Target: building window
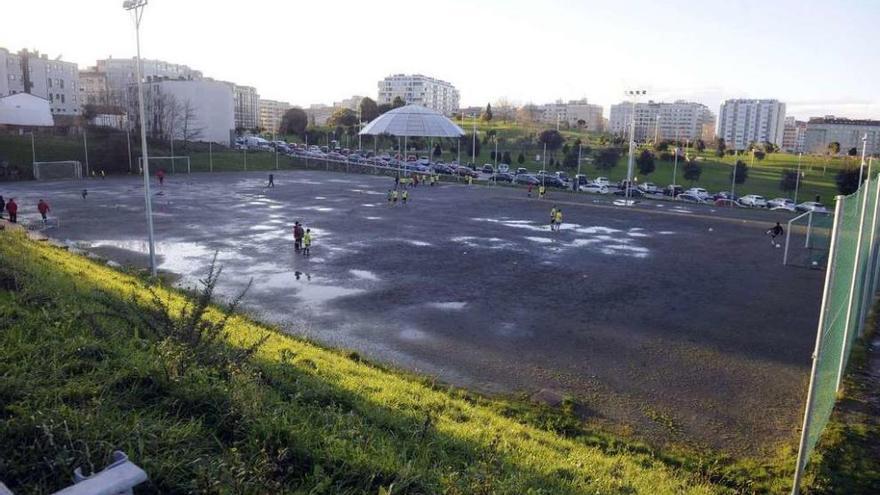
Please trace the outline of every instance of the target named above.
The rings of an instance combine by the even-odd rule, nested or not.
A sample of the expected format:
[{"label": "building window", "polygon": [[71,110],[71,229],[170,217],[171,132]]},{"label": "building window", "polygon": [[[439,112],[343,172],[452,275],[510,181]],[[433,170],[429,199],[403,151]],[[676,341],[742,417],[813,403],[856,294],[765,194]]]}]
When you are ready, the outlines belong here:
[{"label": "building window", "polygon": [[63,79],[59,79],[59,84],[61,89],[65,88],[64,87],[64,81]]},{"label": "building window", "polygon": [[53,87],[53,82],[51,78],[48,78],[48,87],[51,88]]}]

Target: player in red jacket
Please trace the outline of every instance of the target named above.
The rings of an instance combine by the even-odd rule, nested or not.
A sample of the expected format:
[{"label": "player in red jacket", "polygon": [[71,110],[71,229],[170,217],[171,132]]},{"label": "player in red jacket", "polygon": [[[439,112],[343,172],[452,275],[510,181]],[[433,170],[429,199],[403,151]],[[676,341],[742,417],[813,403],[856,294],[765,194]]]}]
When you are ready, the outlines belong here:
[{"label": "player in red jacket", "polygon": [[163,185],[164,181],[165,174],[164,169],[160,168],[157,172],[156,175],[158,179],[160,186]]},{"label": "player in red jacket", "polygon": [[42,217],[43,223],[47,223],[47,215],[50,210],[49,204],[45,200],[41,199],[37,203],[37,208]]},{"label": "player in red jacket", "polygon": [[17,223],[17,211],[18,207],[14,200],[14,198],[10,198],[10,199],[6,205],[6,210],[9,216],[9,221],[13,223]]}]

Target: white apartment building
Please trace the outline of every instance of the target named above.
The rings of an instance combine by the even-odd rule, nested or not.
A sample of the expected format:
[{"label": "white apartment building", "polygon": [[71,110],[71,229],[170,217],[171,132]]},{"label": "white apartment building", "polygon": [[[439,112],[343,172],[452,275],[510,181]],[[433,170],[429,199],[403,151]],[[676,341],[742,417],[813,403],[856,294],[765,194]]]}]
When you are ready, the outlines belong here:
[{"label": "white apartment building", "polygon": [[693,141],[700,139],[707,141],[714,138],[714,127],[715,117],[708,107],[700,103],[678,100],[672,103],[656,102],[639,103],[623,102],[611,106],[607,131],[624,137],[629,135],[634,109],[635,129],[634,135],[637,142],[672,140],[686,140]]},{"label": "white apartment building", "polygon": [[826,153],[829,144],[835,142],[839,143],[841,153],[845,154],[852,148],[857,148],[859,155],[862,151],[863,139],[867,135],[867,146],[866,151],[868,155],[880,154],[880,121],[874,120],[856,120],[831,116],[811,118],[807,123],[804,144],[804,151],[811,153]]},{"label": "white apartment building", "polygon": [[[234,100],[232,88],[228,83],[205,79],[203,80],[162,80],[147,82],[144,86],[144,100],[147,132],[154,138],[188,139],[193,141],[212,142],[229,146],[235,127],[235,117]],[[132,84],[129,88],[129,115],[138,116],[137,105],[137,86]],[[183,107],[190,107],[189,117]]]},{"label": "white apartment building", "polygon": [[775,99],[732,99],[724,102],[721,106],[718,128],[718,136],[723,138],[728,149],[745,150],[753,142],[759,144],[765,142],[770,142],[781,147],[783,138],[786,107],[785,104]]},{"label": "white apartment building", "polygon": [[88,69],[79,71],[79,82],[80,96],[79,100],[82,105],[90,104],[97,105],[110,105],[110,93],[106,75],[105,73],[97,71],[94,67]]},{"label": "white apartment building", "polygon": [[52,115],[80,115],[81,105],[79,99],[79,72],[76,64],[58,59],[49,60],[47,55],[25,50],[13,54],[0,46],[0,97],[20,93],[28,93],[49,100]]},{"label": "white apartment building", "polygon": [[807,127],[807,123],[803,121],[798,121],[792,116],[785,118],[781,149],[791,153],[804,152],[805,136]]},{"label": "white apartment building", "polygon": [[400,97],[406,104],[415,104],[429,108],[446,115],[454,114],[459,108],[459,102],[460,96],[459,92],[451,83],[419,74],[408,75],[404,74],[394,74],[378,82],[378,104],[391,104],[396,97]]},{"label": "white apartment building", "polygon": [[561,99],[553,103],[545,104],[539,107],[542,122],[548,124],[554,124],[557,122],[566,122],[572,127],[577,127],[582,120],[584,128],[591,131],[599,131],[603,130],[603,118],[602,114],[603,110],[600,105],[589,104],[585,98],[580,100],[571,100],[564,104]]},{"label": "white apartment building", "polygon": [[308,117],[309,125],[324,126],[330,117],[336,109],[336,107],[323,104],[313,104],[304,110]]},{"label": "white apartment building", "polygon": [[259,126],[269,132],[277,132],[280,126],[283,115],[291,107],[291,103],[273,100],[259,99]]},{"label": "white apartment building", "polygon": [[[110,58],[96,61],[96,66],[89,71],[104,73],[108,94],[108,104],[126,107],[129,104],[125,100],[128,95],[128,86],[137,83],[135,59],[119,59]],[[185,65],[171,63],[159,60],[142,59],[142,77],[147,81],[154,79],[199,80],[203,78],[202,73]]]},{"label": "white apartment building", "polygon": [[352,97],[335,102],[333,102],[333,107],[338,108],[346,108],[354,111],[358,111],[361,101],[364,97],[357,95],[352,96]]}]

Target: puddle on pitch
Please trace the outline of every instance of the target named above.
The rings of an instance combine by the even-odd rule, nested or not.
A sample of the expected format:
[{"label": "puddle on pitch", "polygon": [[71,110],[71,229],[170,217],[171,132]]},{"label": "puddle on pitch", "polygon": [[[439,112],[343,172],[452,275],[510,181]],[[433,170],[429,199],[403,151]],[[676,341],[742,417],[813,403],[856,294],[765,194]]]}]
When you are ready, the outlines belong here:
[{"label": "puddle on pitch", "polygon": [[360,279],[374,281],[379,281],[380,279],[376,274],[370,271],[366,270],[352,269],[348,271],[356,277]]},{"label": "puddle on pitch", "polygon": [[462,310],[466,307],[467,303],[459,301],[449,301],[447,302],[435,302],[427,303],[427,306],[437,309],[445,310],[458,311]]}]

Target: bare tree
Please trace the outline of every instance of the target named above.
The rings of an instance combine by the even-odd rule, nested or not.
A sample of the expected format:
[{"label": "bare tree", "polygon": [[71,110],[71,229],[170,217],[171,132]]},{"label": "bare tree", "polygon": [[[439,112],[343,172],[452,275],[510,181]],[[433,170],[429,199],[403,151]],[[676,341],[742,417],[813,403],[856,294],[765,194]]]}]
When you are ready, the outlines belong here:
[{"label": "bare tree", "polygon": [[517,112],[517,122],[523,124],[531,124],[539,121],[540,115],[540,109],[535,105],[530,103],[522,106]]},{"label": "bare tree", "polygon": [[499,119],[505,123],[514,120],[516,116],[516,108],[512,102],[505,97],[501,97],[492,104],[492,108],[496,119]]},{"label": "bare tree", "polygon": [[181,137],[183,138],[185,148],[187,142],[197,140],[203,137],[205,128],[200,125],[195,107],[188,98],[180,107],[180,122],[182,129]]}]

